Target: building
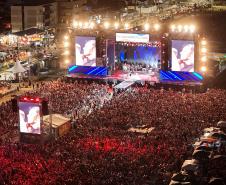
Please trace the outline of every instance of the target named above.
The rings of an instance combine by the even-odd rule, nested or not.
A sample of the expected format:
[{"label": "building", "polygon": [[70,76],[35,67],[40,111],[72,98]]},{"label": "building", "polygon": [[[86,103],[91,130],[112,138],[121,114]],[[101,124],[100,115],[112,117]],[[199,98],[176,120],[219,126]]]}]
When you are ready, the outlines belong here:
[{"label": "building", "polygon": [[74,18],[78,18],[81,17],[82,13],[83,15],[85,11],[86,13],[86,6],[87,0],[56,0],[58,4],[58,32],[64,32],[66,28],[70,26],[71,23]]},{"label": "building", "polygon": [[0,1],[0,33],[3,32],[5,32],[10,31],[11,27],[10,20],[10,6],[8,4],[7,0],[3,1]]},{"label": "building", "polygon": [[11,7],[11,18],[12,32],[22,31],[22,30],[34,27],[41,29],[55,28],[57,26],[58,20],[58,10],[57,3],[55,2],[35,2],[37,3],[31,2],[25,2],[14,4]]}]

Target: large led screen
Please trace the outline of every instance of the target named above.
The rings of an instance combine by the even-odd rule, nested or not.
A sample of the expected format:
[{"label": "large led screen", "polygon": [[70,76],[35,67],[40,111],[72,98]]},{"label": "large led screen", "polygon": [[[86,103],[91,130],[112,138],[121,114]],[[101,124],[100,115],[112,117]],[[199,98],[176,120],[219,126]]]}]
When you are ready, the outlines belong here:
[{"label": "large led screen", "polygon": [[95,37],[81,36],[76,36],[75,41],[75,53],[76,65],[83,66],[96,66],[96,39]]},{"label": "large led screen", "polygon": [[172,62],[171,70],[174,71],[179,71],[194,72],[194,41],[180,40],[172,40],[171,60]]},{"label": "large led screen", "polygon": [[20,132],[25,133],[37,134],[41,134],[40,123],[40,109],[39,104],[35,103],[27,102],[19,102],[19,118]]}]

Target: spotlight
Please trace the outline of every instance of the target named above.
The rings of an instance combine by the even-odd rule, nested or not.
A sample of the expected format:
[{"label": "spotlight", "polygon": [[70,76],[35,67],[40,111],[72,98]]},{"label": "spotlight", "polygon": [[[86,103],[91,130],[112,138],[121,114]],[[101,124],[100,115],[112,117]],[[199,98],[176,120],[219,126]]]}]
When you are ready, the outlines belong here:
[{"label": "spotlight", "polygon": [[69,62],[69,59],[65,59],[64,63],[67,64],[69,64],[70,60]]},{"label": "spotlight", "polygon": [[83,29],[88,29],[89,25],[88,21],[87,23],[86,21],[83,26],[85,28]]},{"label": "spotlight", "polygon": [[74,28],[77,28],[78,26],[78,22],[77,21],[73,21],[72,25],[73,25]]},{"label": "spotlight", "polygon": [[204,53],[208,52],[207,51],[207,49],[205,48],[201,48],[201,52]]},{"label": "spotlight", "polygon": [[181,32],[182,30],[182,25],[178,25],[178,31]]},{"label": "spotlight", "polygon": [[206,46],[207,42],[206,40],[202,40],[201,43],[203,46]]},{"label": "spotlight", "polygon": [[69,47],[69,42],[65,41],[64,44],[65,49],[66,48]]},{"label": "spotlight", "polygon": [[108,29],[110,25],[109,22],[105,22],[104,25],[105,29]]},{"label": "spotlight", "polygon": [[127,23],[125,23],[125,26],[124,26],[126,30],[129,29],[129,24]]},{"label": "spotlight", "polygon": [[83,24],[84,23],[80,22],[78,24],[81,29],[83,25]]},{"label": "spotlight", "polygon": [[119,28],[119,24],[120,23],[116,22],[114,24],[115,29],[118,29]]},{"label": "spotlight", "polygon": [[65,50],[64,55],[69,55],[70,54],[69,50]]},{"label": "spotlight", "polygon": [[206,66],[202,66],[201,69],[202,72],[206,72],[207,70]]},{"label": "spotlight", "polygon": [[144,26],[144,30],[147,31],[149,30],[150,26],[148,23],[145,23]]},{"label": "spotlight", "polygon": [[201,59],[202,62],[206,62],[207,61],[207,57],[206,56],[202,56]]},{"label": "spotlight", "polygon": [[189,29],[188,25],[185,25],[184,28],[184,32],[188,32],[188,27]]},{"label": "spotlight", "polygon": [[160,24],[155,24],[154,27],[154,28],[157,32],[160,28]]},{"label": "spotlight", "polygon": [[64,37],[65,40],[68,40],[69,38],[68,34],[67,36],[66,34]]},{"label": "spotlight", "polygon": [[171,25],[171,31],[173,31],[174,33],[176,26],[175,25]]},{"label": "spotlight", "polygon": [[195,31],[195,26],[194,25],[190,25],[190,27],[189,28],[191,33],[194,33]]},{"label": "spotlight", "polygon": [[96,26],[95,25],[92,21],[90,24],[90,28],[92,29]]}]

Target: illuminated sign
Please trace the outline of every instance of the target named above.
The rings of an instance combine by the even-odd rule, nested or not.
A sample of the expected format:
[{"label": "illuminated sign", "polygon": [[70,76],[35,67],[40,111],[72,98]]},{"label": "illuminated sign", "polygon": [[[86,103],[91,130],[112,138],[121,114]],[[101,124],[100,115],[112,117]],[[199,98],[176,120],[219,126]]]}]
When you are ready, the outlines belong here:
[{"label": "illuminated sign", "polygon": [[149,34],[142,34],[126,33],[116,33],[116,41],[119,42],[127,42],[142,43],[148,43],[149,41]]}]

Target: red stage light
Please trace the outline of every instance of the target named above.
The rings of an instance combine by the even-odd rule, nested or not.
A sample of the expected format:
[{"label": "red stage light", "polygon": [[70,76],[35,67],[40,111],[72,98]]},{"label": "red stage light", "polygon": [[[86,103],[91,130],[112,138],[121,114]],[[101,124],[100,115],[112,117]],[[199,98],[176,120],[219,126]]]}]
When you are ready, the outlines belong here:
[{"label": "red stage light", "polygon": [[36,98],[35,101],[38,102],[41,100],[38,98]]},{"label": "red stage light", "polygon": [[27,97],[24,97],[23,100],[27,101]]}]

